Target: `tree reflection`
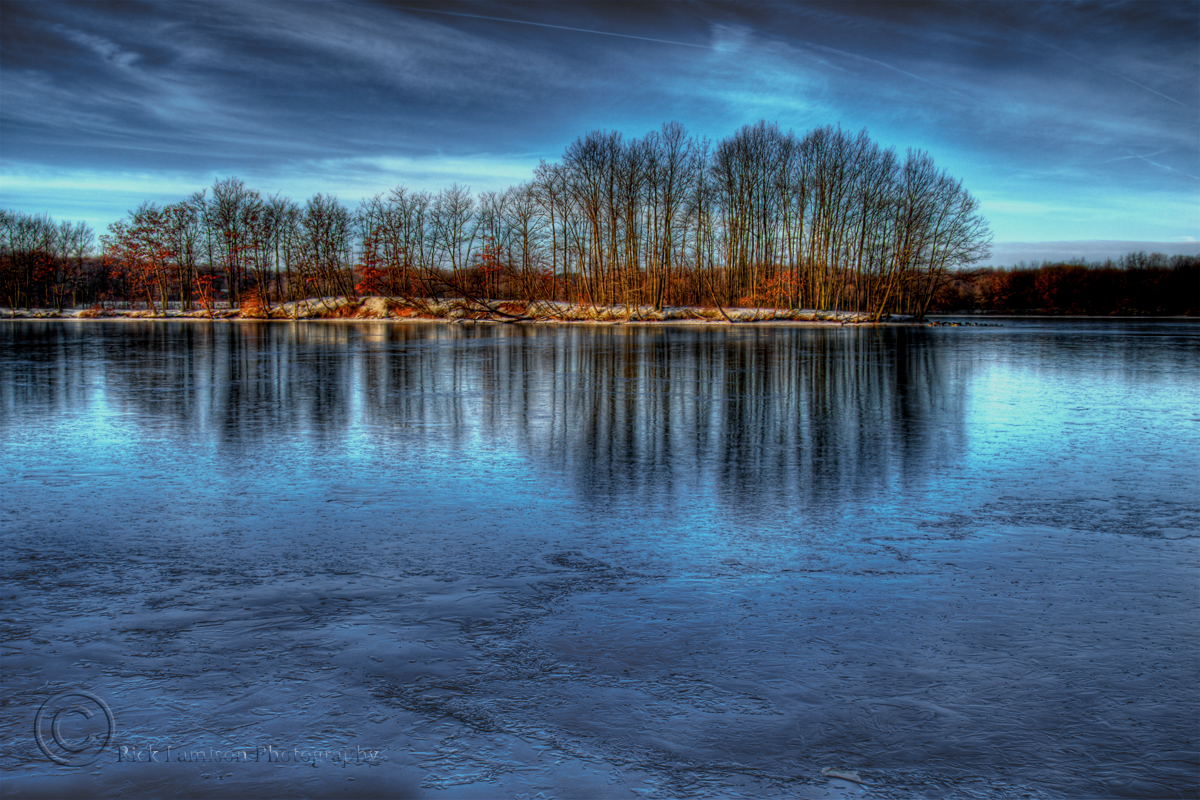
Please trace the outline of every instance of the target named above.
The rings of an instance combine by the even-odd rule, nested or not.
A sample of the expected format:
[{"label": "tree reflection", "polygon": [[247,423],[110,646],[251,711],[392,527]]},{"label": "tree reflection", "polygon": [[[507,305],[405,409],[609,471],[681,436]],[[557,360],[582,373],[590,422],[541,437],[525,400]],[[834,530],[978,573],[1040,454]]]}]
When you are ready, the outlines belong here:
[{"label": "tree reflection", "polygon": [[540,475],[565,483],[587,502],[671,506],[705,492],[726,508],[783,508],[902,490],[936,463],[956,459],[964,448],[965,380],[947,365],[947,348],[924,329],[664,326],[563,327],[252,323],[219,325],[144,320],[140,322],[31,324],[13,327],[2,401],[6,413],[25,408],[79,411],[104,400],[171,441],[205,441],[233,455],[267,447],[303,456],[306,447],[339,448],[351,453],[365,441],[394,443],[403,457],[417,461],[437,448],[452,457],[484,448],[516,452]]}]

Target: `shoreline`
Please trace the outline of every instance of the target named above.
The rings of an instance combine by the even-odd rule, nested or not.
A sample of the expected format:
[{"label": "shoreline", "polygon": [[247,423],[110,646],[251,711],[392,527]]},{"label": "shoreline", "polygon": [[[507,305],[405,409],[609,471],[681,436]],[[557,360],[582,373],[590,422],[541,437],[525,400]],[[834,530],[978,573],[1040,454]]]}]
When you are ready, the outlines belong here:
[{"label": "shoreline", "polygon": [[0,308],[0,319],[89,320],[168,320],[218,322],[388,322],[411,323],[548,325],[552,324],[657,325],[669,324],[729,326],[734,324],[832,326],[936,326],[943,323],[906,315],[886,315],[876,321],[870,313],[822,311],[813,309],[670,307],[656,310],[651,307],[599,306],[551,301],[528,302],[454,299],[409,304],[378,296],[359,298],[341,296],[309,299],[281,304],[269,310],[237,308],[152,311],[148,309],[77,308],[58,310]]},{"label": "shoreline", "polygon": [[1104,315],[1033,313],[1010,313],[992,312],[984,313],[969,311],[958,311],[954,312],[939,312],[928,314],[929,318],[969,318],[1037,320],[1047,319],[1094,320],[1149,320],[1200,321],[1200,316],[1188,315],[1140,315],[1122,314]]},{"label": "shoreline", "polygon": [[745,324],[777,326],[963,327],[996,326],[1001,320],[1129,320],[1200,321],[1200,317],[1185,315],[1095,315],[958,311],[931,313],[921,320],[911,315],[886,315],[876,321],[870,313],[805,309],[672,306],[657,310],[651,307],[599,306],[552,301],[504,301],[455,299],[408,303],[381,296],[355,297],[338,296],[294,301],[275,306],[268,313],[261,309],[232,308],[152,311],[144,308],[71,308],[62,310],[0,307],[0,320],[137,320],[231,322],[357,322],[549,325],[727,325]]}]

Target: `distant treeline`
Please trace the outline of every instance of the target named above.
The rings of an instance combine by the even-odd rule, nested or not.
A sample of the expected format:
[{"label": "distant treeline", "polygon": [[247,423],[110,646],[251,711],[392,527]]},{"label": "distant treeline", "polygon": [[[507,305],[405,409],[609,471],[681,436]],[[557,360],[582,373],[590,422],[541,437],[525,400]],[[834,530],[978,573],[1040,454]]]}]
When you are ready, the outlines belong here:
[{"label": "distant treeline", "polygon": [[1194,316],[1200,313],[1200,255],[1168,256],[1158,253],[1135,252],[1117,259],[1093,262],[1048,263],[962,272],[949,276],[936,293],[930,311],[943,313],[961,311],[1017,314]]},{"label": "distant treeline", "polygon": [[167,207],[145,203],[103,235],[97,252],[90,230],[7,211],[0,221],[0,303],[12,307],[57,307],[115,300],[141,302],[156,310],[169,300],[187,307],[222,300],[270,304],[317,295],[381,294],[404,302],[449,296],[520,300],[551,299],[605,305],[744,305],[922,314],[947,275],[987,254],[990,236],[975,199],[924,152],[880,148],[864,132],[854,135],[826,125],[800,136],[760,121],[713,145],[671,122],[639,139],[601,130],[589,133],[569,145],[559,163],[541,163],[530,180],[506,191],[475,194],[457,186],[434,193],[400,187],[348,209],[334,197],[318,194],[302,204],[277,196],[264,197],[233,177]]}]

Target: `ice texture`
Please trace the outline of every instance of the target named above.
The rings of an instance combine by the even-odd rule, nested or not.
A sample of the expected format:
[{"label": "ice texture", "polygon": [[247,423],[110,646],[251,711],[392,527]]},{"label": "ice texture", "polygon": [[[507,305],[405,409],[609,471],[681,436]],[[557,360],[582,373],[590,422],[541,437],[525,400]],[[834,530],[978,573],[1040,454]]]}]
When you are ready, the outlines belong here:
[{"label": "ice texture", "polygon": [[[3,769],[6,797],[616,797],[968,798],[1195,797],[1198,786],[1200,543],[1200,326],[1186,322],[1009,322],[998,328],[862,329],[491,326],[32,320],[0,322],[0,528],[3,538]],[[46,697],[76,687],[103,697],[116,717],[114,744],[91,766],[57,766],[37,749],[32,720]],[[247,758],[194,760],[215,752]]]}]

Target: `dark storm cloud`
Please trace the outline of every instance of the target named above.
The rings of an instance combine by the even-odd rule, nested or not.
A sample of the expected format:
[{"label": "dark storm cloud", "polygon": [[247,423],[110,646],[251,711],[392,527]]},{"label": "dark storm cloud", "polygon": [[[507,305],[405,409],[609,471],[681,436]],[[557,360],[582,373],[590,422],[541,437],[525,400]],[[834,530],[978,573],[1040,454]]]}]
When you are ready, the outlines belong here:
[{"label": "dark storm cloud", "polygon": [[763,117],[799,132],[827,123],[866,129],[883,145],[925,148],[979,196],[1000,240],[1171,239],[1200,236],[1200,39],[1197,3],[886,2],[751,4],[707,3],[431,3],[221,2],[120,3],[3,2],[0,30],[0,138],[3,144],[3,204],[106,224],[139,199],[171,199],[209,184],[213,177],[236,174],[259,188],[298,196],[331,191],[350,201],[400,183],[436,188],[457,181],[478,189],[503,187],[526,177],[539,158],[555,159],[572,139],[596,127],[636,135],[676,119],[698,134],[719,138]]}]

